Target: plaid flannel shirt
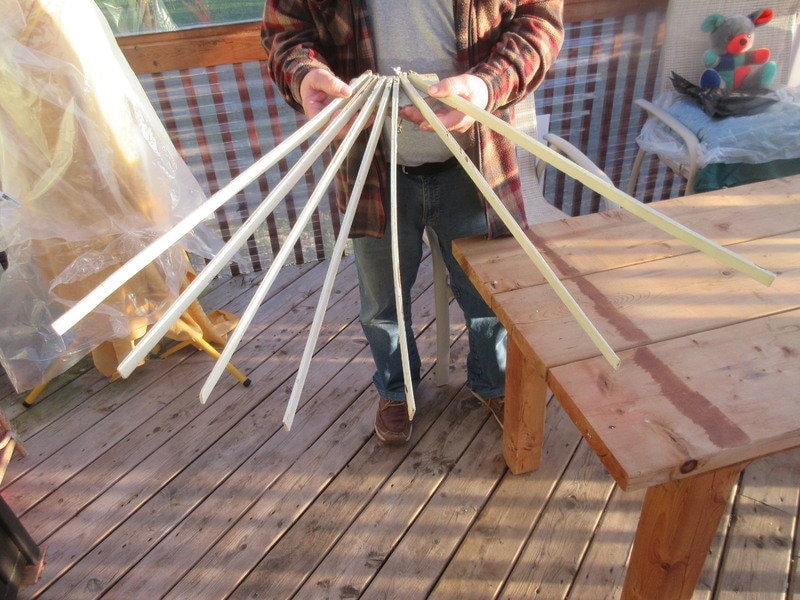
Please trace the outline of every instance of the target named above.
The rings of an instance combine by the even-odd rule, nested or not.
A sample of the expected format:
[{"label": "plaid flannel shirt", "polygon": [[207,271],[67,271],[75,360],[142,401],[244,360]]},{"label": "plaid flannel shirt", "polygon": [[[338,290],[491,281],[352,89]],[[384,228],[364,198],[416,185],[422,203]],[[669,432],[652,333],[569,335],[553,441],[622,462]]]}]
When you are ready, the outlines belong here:
[{"label": "plaid flannel shirt", "polygon": [[[484,79],[489,91],[488,111],[507,121],[513,120],[513,105],[539,86],[560,50],[564,34],[562,18],[563,0],[454,0],[457,59],[462,70]],[[266,50],[269,73],[281,94],[290,105],[301,111],[299,87],[303,76],[312,68],[325,67],[347,82],[367,71],[376,71],[375,54],[364,2],[360,0],[266,0],[262,25],[262,44]],[[522,226],[526,224],[514,144],[502,136],[476,123],[465,149],[504,205]],[[350,236],[382,236],[385,229],[387,176],[386,160],[379,149],[372,163]],[[366,131],[353,148],[337,175],[337,199],[340,210],[344,208],[357,173],[367,136]],[[508,234],[507,228],[486,202],[489,237]]]}]

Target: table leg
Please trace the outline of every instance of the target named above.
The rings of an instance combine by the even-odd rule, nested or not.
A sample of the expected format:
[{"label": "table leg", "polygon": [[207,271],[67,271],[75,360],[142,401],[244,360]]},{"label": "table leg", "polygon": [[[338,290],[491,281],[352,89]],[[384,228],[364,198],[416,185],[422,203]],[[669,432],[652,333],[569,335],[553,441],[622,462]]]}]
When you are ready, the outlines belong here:
[{"label": "table leg", "polygon": [[681,600],[691,598],[698,581],[710,547],[728,503],[731,490],[745,464],[732,466],[648,488],[646,494],[620,600]]},{"label": "table leg", "polygon": [[519,474],[537,469],[541,460],[544,430],[547,390],[545,373],[524,356],[514,338],[509,335],[506,370],[506,388],[504,418],[503,454],[507,464],[512,473]]}]

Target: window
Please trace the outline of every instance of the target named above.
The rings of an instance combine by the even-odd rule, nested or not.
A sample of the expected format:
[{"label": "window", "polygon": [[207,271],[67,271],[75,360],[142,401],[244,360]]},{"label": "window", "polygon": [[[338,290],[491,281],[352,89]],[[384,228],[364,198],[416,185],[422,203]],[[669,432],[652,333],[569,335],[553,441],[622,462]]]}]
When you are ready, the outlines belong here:
[{"label": "window", "polygon": [[166,31],[208,25],[258,20],[261,16],[264,0],[95,0],[116,35],[122,35]]}]

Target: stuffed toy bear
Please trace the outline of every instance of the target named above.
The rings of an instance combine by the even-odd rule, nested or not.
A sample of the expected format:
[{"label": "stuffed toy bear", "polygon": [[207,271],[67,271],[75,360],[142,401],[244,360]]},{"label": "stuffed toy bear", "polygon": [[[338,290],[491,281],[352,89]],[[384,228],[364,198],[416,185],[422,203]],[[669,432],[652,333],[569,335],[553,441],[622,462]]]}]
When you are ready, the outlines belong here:
[{"label": "stuffed toy bear", "polygon": [[710,33],[712,48],[705,53],[705,64],[707,68],[701,75],[700,84],[701,88],[722,88],[730,90],[743,90],[767,88],[775,78],[777,67],[776,63],[769,60],[771,51],[767,48],[753,49],[753,32],[755,28],[771,21],[774,13],[771,9],[762,9],[747,16],[737,15],[727,17],[717,14],[708,16],[703,22],[701,27],[704,32]]}]

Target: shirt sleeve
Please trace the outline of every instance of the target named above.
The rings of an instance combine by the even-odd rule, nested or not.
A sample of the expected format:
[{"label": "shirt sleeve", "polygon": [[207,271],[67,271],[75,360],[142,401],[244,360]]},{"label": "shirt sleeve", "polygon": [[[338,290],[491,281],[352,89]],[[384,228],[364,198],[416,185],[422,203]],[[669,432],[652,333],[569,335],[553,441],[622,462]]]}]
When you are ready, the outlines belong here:
[{"label": "shirt sleeve", "polygon": [[[493,111],[506,108],[522,99],[539,86],[558,55],[564,40],[563,11],[563,0],[518,0],[515,9],[505,11],[497,9],[495,2],[477,3],[496,7],[493,11],[487,9],[477,15],[477,40],[473,49],[477,60],[469,72],[483,79],[489,89],[489,102],[486,110]],[[501,1],[501,7],[510,3]]]},{"label": "shirt sleeve", "polygon": [[287,0],[266,0],[261,26],[261,42],[266,52],[268,73],[284,99],[297,110],[302,111],[300,91],[300,83],[305,75],[312,69],[321,67],[330,69],[324,57],[323,42],[320,38],[307,2]]}]

